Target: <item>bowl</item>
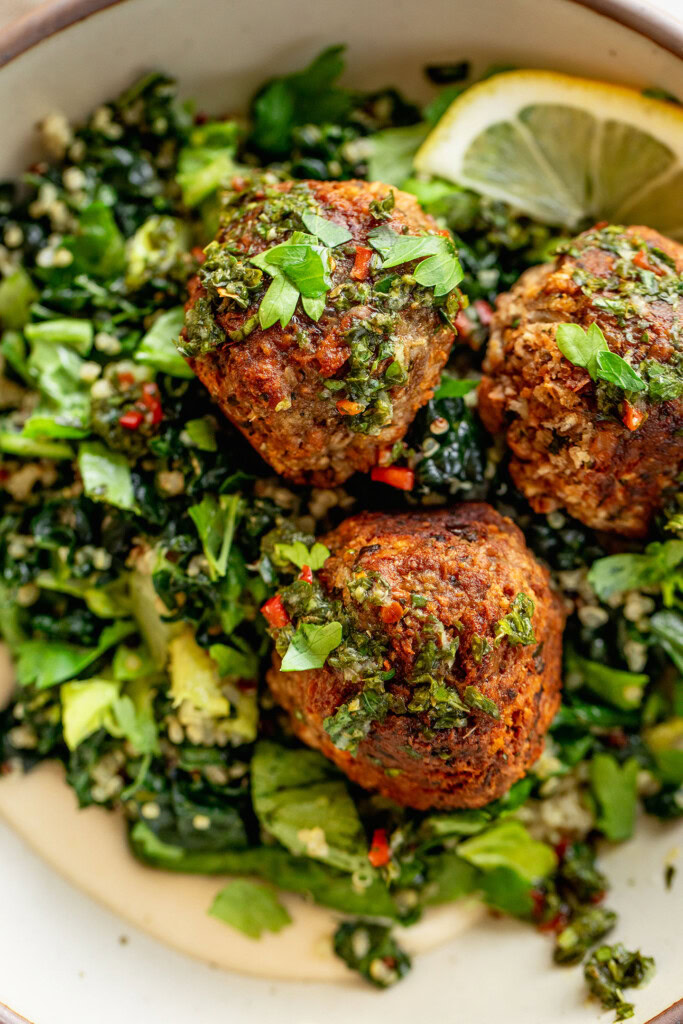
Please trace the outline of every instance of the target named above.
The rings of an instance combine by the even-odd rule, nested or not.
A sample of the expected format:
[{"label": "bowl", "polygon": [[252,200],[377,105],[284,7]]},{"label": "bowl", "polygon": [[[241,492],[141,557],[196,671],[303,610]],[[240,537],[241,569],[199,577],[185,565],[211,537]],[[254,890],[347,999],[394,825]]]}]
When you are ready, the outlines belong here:
[{"label": "bowl", "polygon": [[[469,905],[444,908],[413,930],[406,942],[413,949],[440,947],[421,959],[408,981],[382,996],[361,987],[329,953],[330,914],[289,898],[296,925],[257,944],[207,917],[205,911],[221,880],[172,876],[142,868],[128,854],[121,820],[98,809],[77,813],[73,795],[52,765],[26,777],[0,783],[0,853],[3,863],[0,891],[7,926],[0,937],[0,998],[41,1024],[97,1020],[104,1024],[126,1016],[168,1022],[215,1020],[229,1005],[232,1022],[283,1020],[312,1024],[389,1017],[398,1024],[412,1020],[429,998],[429,1012],[447,1021],[456,1019],[478,1024],[504,1012],[509,1024],[549,1021],[584,1024],[598,1016],[594,1005],[585,1005],[579,976],[552,967],[546,939],[516,923],[486,917]],[[36,157],[34,125],[49,112],[60,109],[76,120],[147,70],[162,69],[178,78],[182,91],[210,115],[239,111],[264,78],[299,68],[327,44],[348,43],[347,83],[368,88],[396,84],[410,97],[429,98],[423,65],[468,58],[477,72],[493,62],[558,70],[639,86],[657,85],[683,95],[683,25],[632,0],[506,0],[424,0],[419,6],[406,0],[349,0],[338,6],[295,0],[257,0],[249,4],[195,0],[191,5],[169,0],[59,0],[42,6],[0,33],[0,176],[16,175]],[[607,869],[614,881],[613,901],[621,915],[620,937],[657,955],[659,975],[636,1001],[641,1022],[682,995],[680,930],[673,913],[674,894],[663,891],[663,864],[675,842],[673,830],[647,823],[632,842],[607,854]],[[54,869],[109,908],[108,912],[56,876]],[[262,977],[247,978],[208,970],[206,963]],[[143,931],[204,962],[195,962],[158,944]],[[0,685],[8,693],[12,674],[4,667]]]}]

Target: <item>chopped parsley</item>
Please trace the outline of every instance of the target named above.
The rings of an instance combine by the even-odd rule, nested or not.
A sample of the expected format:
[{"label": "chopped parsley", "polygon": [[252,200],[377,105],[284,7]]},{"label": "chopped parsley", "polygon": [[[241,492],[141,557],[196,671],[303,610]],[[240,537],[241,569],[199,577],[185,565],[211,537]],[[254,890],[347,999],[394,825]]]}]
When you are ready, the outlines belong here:
[{"label": "chopped parsley", "polygon": [[513,601],[509,612],[498,621],[495,632],[495,643],[498,647],[505,638],[513,646],[534,644],[536,641],[531,620],[534,612],[534,601],[522,592],[516,595]]},{"label": "chopped parsley", "polygon": [[622,990],[629,987],[639,987],[647,983],[653,976],[655,967],[653,958],[642,955],[639,951],[633,952],[627,950],[622,944],[618,943],[612,946],[603,945],[594,951],[584,966],[584,976],[590,992],[599,1000],[604,1008],[616,1010],[615,1021],[621,1021],[632,1017],[634,1013],[634,1005],[624,1000]]}]

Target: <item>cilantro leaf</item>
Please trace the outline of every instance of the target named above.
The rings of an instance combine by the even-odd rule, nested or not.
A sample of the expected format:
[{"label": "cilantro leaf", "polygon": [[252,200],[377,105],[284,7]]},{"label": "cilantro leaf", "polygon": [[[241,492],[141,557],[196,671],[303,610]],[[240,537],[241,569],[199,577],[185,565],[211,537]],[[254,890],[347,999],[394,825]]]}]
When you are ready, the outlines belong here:
[{"label": "cilantro leaf", "polygon": [[351,240],[353,236],[348,229],[311,211],[306,211],[302,216],[302,221],[309,232],[316,237],[326,246],[333,248]]},{"label": "cilantro leaf", "polygon": [[310,550],[300,541],[296,541],[291,544],[279,543],[275,544],[275,553],[277,557],[287,559],[301,569],[306,564],[314,571],[320,570],[330,555],[328,548],[319,542],[315,543]]},{"label": "cilantro leaf", "polygon": [[281,664],[282,671],[301,671],[323,667],[328,656],[341,642],[342,636],[342,625],[338,622],[332,622],[322,625],[303,623],[299,625],[291,640]]},{"label": "cilantro leaf", "polygon": [[278,267],[303,296],[317,298],[327,292],[331,286],[331,280],[329,274],[329,257],[327,248],[318,245],[285,243],[267,251],[265,256],[266,270],[269,265]]},{"label": "cilantro leaf", "polygon": [[597,354],[596,361],[596,376],[605,381],[612,383],[626,391],[639,392],[647,389],[647,384],[622,357],[609,351],[600,350]]},{"label": "cilantro leaf", "polygon": [[415,270],[414,274],[416,281],[426,287],[433,288],[436,298],[445,295],[452,291],[463,278],[463,272],[457,257],[455,247],[450,239],[437,235],[399,235],[384,226],[380,226],[369,233],[368,238],[371,244],[382,256],[384,270],[418,259],[422,260]]},{"label": "cilantro leaf", "polygon": [[420,263],[416,269],[414,274],[416,281],[426,287],[433,287],[435,296],[437,297],[448,294],[462,281],[464,274],[459,262],[453,252],[446,252],[432,256]]},{"label": "cilantro leaf", "polygon": [[612,754],[598,753],[592,758],[589,768],[589,778],[592,792],[597,804],[598,813],[596,823],[597,828],[611,841],[621,841],[631,837],[634,828],[637,799],[636,783],[639,767],[637,760],[632,757],[621,766]]},{"label": "cilantro leaf", "polygon": [[258,939],[265,930],[277,933],[291,922],[291,917],[279,901],[274,891],[264,885],[244,879],[235,879],[217,894],[208,912],[212,916],[233,927],[254,939]]}]

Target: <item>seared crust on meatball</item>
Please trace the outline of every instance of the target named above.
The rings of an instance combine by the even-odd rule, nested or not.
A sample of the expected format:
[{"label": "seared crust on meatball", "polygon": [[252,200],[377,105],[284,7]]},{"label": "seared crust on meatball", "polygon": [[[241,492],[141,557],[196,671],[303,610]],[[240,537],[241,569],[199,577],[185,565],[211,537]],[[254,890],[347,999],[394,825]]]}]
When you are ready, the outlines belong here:
[{"label": "seared crust on meatball", "polygon": [[[333,728],[341,711],[353,723],[353,709],[363,689],[363,679],[349,679],[343,667],[304,671],[282,672],[277,653],[267,679],[276,700],[290,713],[292,727],[299,737],[334,761],[352,780],[402,804],[421,809],[479,807],[502,795],[526,771],[542,751],[545,733],[559,705],[563,616],[560,601],[550,588],[548,573],[526,548],[521,531],[484,503],[465,503],[443,511],[396,514],[366,513],[350,518],[323,539],[332,554],[318,575],[324,591],[354,618],[358,629],[384,642],[383,667],[394,675],[384,684],[394,709],[372,725],[355,750],[346,748]],[[514,610],[519,593],[533,600],[533,641],[521,644],[500,633],[499,623]],[[455,694],[464,711],[454,713],[459,725],[447,728],[449,703],[444,694]],[[368,580],[376,599],[362,599]],[[450,649],[452,656],[440,661],[443,652]],[[327,730],[338,738],[336,747]]]},{"label": "seared crust on meatball", "polygon": [[[288,326],[254,327],[258,306],[270,279],[264,274],[261,289],[251,293],[244,309],[226,299],[213,315],[224,341],[187,361],[228,418],[242,431],[262,457],[279,473],[297,483],[324,486],[340,484],[356,471],[368,471],[405,433],[419,408],[430,399],[455,337],[438,310],[445,303],[409,278],[410,265],[381,272],[381,261],[369,246],[368,233],[382,224],[398,234],[441,233],[433,220],[422,212],[414,197],[379,183],[307,181],[257,187],[233,199],[228,218],[218,235],[218,243],[240,259],[254,256],[291,237],[292,229],[305,230],[300,214],[307,209],[349,231],[353,239],[332,249],[334,264],[325,310],[317,323],[304,313],[300,301]],[[366,400],[336,384],[326,390],[325,380],[358,379],[361,374],[370,380]],[[191,284],[188,311],[207,293],[197,277]],[[355,366],[349,362],[352,338],[359,354]],[[392,363],[395,371],[373,389]],[[388,291],[373,288],[384,277]],[[362,366],[365,348],[370,354]],[[246,338],[240,333],[252,327]]]},{"label": "seared crust on meatball", "polygon": [[[537,512],[546,513],[561,508],[593,528],[635,537],[645,535],[652,517],[676,482],[683,466],[683,388],[681,361],[683,357],[683,247],[646,227],[598,227],[579,236],[553,264],[531,268],[497,303],[479,396],[479,409],[484,423],[491,432],[504,432],[512,454],[510,467],[513,480]],[[557,347],[556,334],[559,323],[600,326],[611,351],[625,358],[648,382],[667,379],[636,395],[591,379],[587,371],[564,358]]]}]

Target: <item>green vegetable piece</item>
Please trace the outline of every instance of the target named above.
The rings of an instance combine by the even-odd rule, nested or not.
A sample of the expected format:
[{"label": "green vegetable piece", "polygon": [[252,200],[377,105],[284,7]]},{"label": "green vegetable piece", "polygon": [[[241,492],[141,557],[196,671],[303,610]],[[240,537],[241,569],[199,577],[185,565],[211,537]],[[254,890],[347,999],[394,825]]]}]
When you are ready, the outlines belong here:
[{"label": "green vegetable piece", "polygon": [[435,289],[433,294],[437,297],[445,295],[454,290],[457,285],[463,280],[464,274],[460,265],[453,253],[445,252],[433,256],[421,262],[415,270],[414,275],[417,282],[426,287]]},{"label": "green vegetable piece", "polygon": [[60,695],[62,710],[62,720],[65,742],[70,750],[74,750],[83,740],[103,726],[115,700],[118,696],[120,683],[101,679],[93,679],[86,682],[65,683],[61,686]]},{"label": "green vegetable piece", "polygon": [[31,306],[40,296],[28,273],[22,266],[0,281],[0,323],[4,329],[17,329],[22,328],[29,318]]},{"label": "green vegetable piece", "polygon": [[330,556],[329,550],[322,544],[318,542],[309,550],[303,542],[297,540],[291,544],[275,543],[275,553],[278,558],[288,560],[300,569],[307,564],[313,572],[322,568],[325,562]]},{"label": "green vegetable piece", "polygon": [[190,136],[189,144],[180,151],[176,179],[181,189],[184,204],[192,209],[221,187],[227,186],[231,177],[238,168],[234,161],[239,131],[237,123],[233,121],[210,121],[193,129]]},{"label": "green vegetable piece", "polygon": [[81,356],[86,356],[91,351],[94,335],[94,328],[91,320],[66,318],[27,324],[24,330],[25,337],[32,343],[41,342],[62,344],[75,349]]},{"label": "green vegetable piece", "polygon": [[467,686],[464,691],[463,698],[465,702],[469,707],[479,710],[497,720],[501,717],[499,708],[496,702],[482,694],[475,686]]},{"label": "green vegetable piece", "polygon": [[266,329],[272,326],[279,320],[283,329],[291,321],[299,298],[299,291],[288,279],[284,273],[276,273],[259,306],[259,322],[262,328]]},{"label": "green vegetable piece", "polygon": [[506,820],[495,825],[491,828],[460,843],[458,847],[458,855],[477,867],[486,871],[497,867],[510,868],[530,883],[536,882],[550,874],[556,866],[557,858],[551,847],[546,844],[533,839],[521,823],[513,820]]},{"label": "green vegetable piece", "polygon": [[180,306],[162,313],[143,337],[134,355],[135,361],[150,366],[159,371],[177,377],[190,379],[195,375],[176,347],[176,342],[184,325],[184,308]]},{"label": "green vegetable piece", "polygon": [[40,440],[25,436],[23,434],[6,431],[0,431],[0,451],[17,457],[34,459],[41,458],[60,460],[73,458],[74,452],[68,444],[55,441]]},{"label": "green vegetable piece", "polygon": [[266,251],[265,256],[266,267],[275,266],[281,270],[302,296],[313,298],[317,298],[327,292],[331,286],[328,251],[324,246],[305,244],[295,244],[288,242]]},{"label": "green vegetable piece", "polygon": [[216,895],[209,911],[210,915],[240,931],[251,938],[258,939],[267,930],[276,933],[291,923],[291,917],[270,888],[245,879],[239,879],[231,882]]},{"label": "green vegetable piece", "polygon": [[373,924],[363,921],[347,921],[339,925],[334,935],[334,951],[347,965],[351,970],[355,971],[376,987],[387,988],[399,981],[410,971],[412,964],[410,958],[392,937],[391,929],[383,925]]},{"label": "green vegetable piece", "polygon": [[575,964],[580,962],[590,947],[603,938],[613,929],[617,921],[616,913],[606,908],[596,906],[582,909],[574,916],[570,923],[561,930],[557,936],[553,956],[555,962],[559,964]]},{"label": "green vegetable piece", "polygon": [[671,401],[675,400],[683,395],[683,377],[680,366],[660,363],[652,359],[644,361],[639,368],[647,380],[648,396],[652,401]]},{"label": "green vegetable piece", "polygon": [[31,377],[45,399],[25,423],[23,432],[28,436],[50,436],[83,437],[87,435],[90,421],[90,391],[79,375],[84,362],[74,349],[57,343],[40,340],[34,342],[27,366]]},{"label": "green vegetable piece", "polygon": [[652,978],[655,968],[654,958],[643,956],[639,951],[633,952],[626,950],[622,944],[616,944],[612,946],[603,945],[593,952],[584,965],[584,977],[591,994],[601,1001],[603,1008],[610,1008],[616,1011],[615,1021],[620,1021],[633,1017],[634,1005],[623,1000],[622,989],[628,987],[640,987]]},{"label": "green vegetable piece", "polygon": [[302,220],[307,230],[318,239],[325,246],[333,248],[350,241],[353,236],[347,228],[310,211],[302,213]]},{"label": "green vegetable piece", "polygon": [[533,600],[521,592],[516,595],[513,601],[509,612],[497,623],[495,633],[495,643],[498,647],[505,637],[512,646],[535,644],[536,640],[531,619],[533,615],[535,606]]},{"label": "green vegetable piece", "polygon": [[683,716],[677,716],[651,727],[644,732],[644,738],[655,759],[660,774],[665,784],[679,785],[683,783]]},{"label": "green vegetable piece", "polygon": [[600,351],[609,352],[609,347],[602,331],[596,323],[592,323],[586,332],[579,324],[560,324],[557,329],[556,336],[556,343],[561,353],[573,364],[587,369],[591,377],[595,380],[597,369],[597,356]]},{"label": "green vegetable piece", "polygon": [[17,330],[5,329],[0,340],[0,352],[6,361],[23,381],[33,386],[27,362],[27,347],[22,333]]},{"label": "green vegetable piece", "polygon": [[203,451],[217,452],[216,430],[214,422],[206,417],[187,421],[184,428],[191,445]]},{"label": "green vegetable piece", "polygon": [[355,803],[348,792],[346,781],[326,758],[316,752],[300,748],[290,750],[268,741],[258,741],[251,764],[252,798],[255,812],[261,824],[293,854],[307,856],[348,872],[359,872],[367,879],[374,874],[368,862],[367,839]]},{"label": "green vegetable piece", "polygon": [[123,237],[117,225],[111,208],[103,202],[95,202],[86,207],[79,215],[78,227],[75,235],[63,239],[62,246],[72,252],[73,260],[70,269],[83,272],[94,277],[107,280],[115,277],[121,273],[125,266],[125,245]]},{"label": "green vegetable piece", "polygon": [[171,217],[167,215],[151,215],[137,230],[126,244],[126,265],[125,284],[128,291],[137,291],[154,278],[167,277],[183,280],[187,277],[187,256],[191,243],[190,231],[187,223],[179,218]]},{"label": "green vegetable piece", "polygon": [[644,553],[623,553],[596,560],[592,565],[588,575],[588,581],[603,602],[615,594],[643,587],[661,586],[666,604],[672,604],[675,591],[683,586],[683,572],[678,571],[683,561],[683,540],[670,540],[663,543],[654,542],[646,546]]},{"label": "green vegetable piece", "polygon": [[580,674],[584,684],[589,690],[608,703],[625,710],[635,709],[641,705],[645,688],[650,680],[648,675],[626,671],[583,658],[571,652],[568,658],[568,667],[570,671]]},{"label": "green vegetable piece", "polygon": [[450,239],[437,235],[399,235],[383,226],[372,230],[368,236],[370,243],[383,257],[383,268],[386,269],[419,259],[424,260],[416,268],[414,272],[415,279],[424,286],[434,288],[434,295],[438,297],[449,294],[463,278],[463,272],[457,257],[455,247]]},{"label": "green vegetable piece", "polygon": [[84,442],[79,446],[78,466],[83,482],[85,494],[94,501],[101,501],[125,510],[137,510],[130,467],[124,455],[110,451],[101,442]]},{"label": "green vegetable piece", "polygon": [[637,791],[636,786],[639,767],[636,758],[631,758],[622,765],[611,754],[599,753],[592,758],[589,768],[589,777],[592,793],[596,801],[597,809],[596,827],[609,839],[616,842],[622,841],[630,837],[634,830],[637,801]]},{"label": "green vegetable piece", "polygon": [[321,625],[306,623],[301,623],[291,638],[289,646],[282,660],[281,671],[303,671],[323,667],[329,654],[342,642],[342,627],[340,622],[333,622]]},{"label": "green vegetable piece", "polygon": [[226,644],[212,644],[209,649],[209,654],[215,663],[222,678],[230,677],[245,680],[256,679],[258,674],[258,658],[251,650],[241,650]]},{"label": "green vegetable piece", "polygon": [[333,715],[326,717],[323,722],[324,728],[335,747],[355,753],[359,744],[369,733],[375,722],[383,722],[391,709],[391,699],[389,694],[381,690],[365,686],[353,699],[340,705]]},{"label": "green vegetable piece", "polygon": [[363,151],[366,156],[368,167],[367,176],[369,181],[379,181],[389,185],[402,186],[405,180],[412,173],[414,156],[429,131],[429,126],[423,123],[386,129],[374,133],[362,141]]},{"label": "green vegetable piece", "polygon": [[22,686],[35,685],[37,689],[45,689],[78,676],[90,665],[96,661],[111,648],[135,631],[136,625],[130,621],[119,621],[103,629],[97,646],[91,649],[57,641],[27,640],[18,645],[16,652],[16,673],[18,683]]},{"label": "green vegetable piece", "polygon": [[486,655],[493,649],[487,638],[477,635],[472,636],[471,646],[472,656],[475,663],[480,665]]},{"label": "green vegetable piece", "polygon": [[446,398],[458,398],[463,397],[477,387],[480,381],[476,380],[460,379],[455,378],[445,370],[441,376],[440,384],[435,393],[434,398],[436,401]]},{"label": "green vegetable piece", "polygon": [[633,392],[640,392],[647,389],[647,384],[633,369],[628,362],[616,353],[600,350],[596,355],[596,376],[603,380],[614,384],[623,390]]},{"label": "green vegetable piece", "polygon": [[209,571],[212,579],[217,579],[225,576],[228,570],[228,563],[234,535],[235,527],[240,509],[240,494],[220,495],[218,499],[210,494],[206,494],[201,503],[191,506],[188,511],[197,529],[209,566]]}]

